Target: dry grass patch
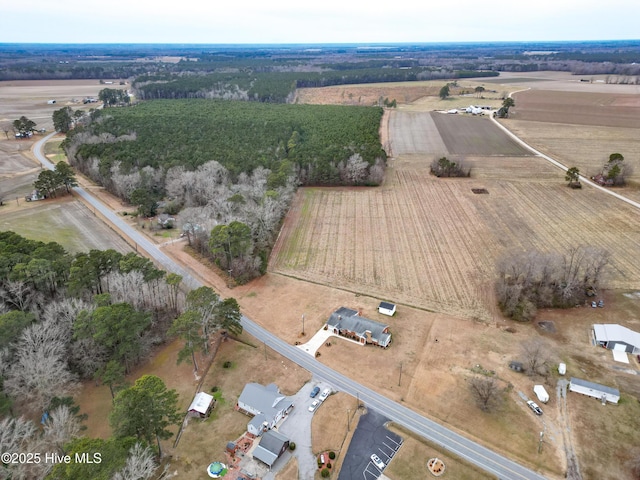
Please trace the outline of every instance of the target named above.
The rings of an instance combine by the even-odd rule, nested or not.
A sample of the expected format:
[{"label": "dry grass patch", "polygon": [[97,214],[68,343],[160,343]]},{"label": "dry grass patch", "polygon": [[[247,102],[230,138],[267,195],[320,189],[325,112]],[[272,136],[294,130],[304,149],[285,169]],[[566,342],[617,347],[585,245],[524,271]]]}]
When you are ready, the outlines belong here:
[{"label": "dry grass patch", "polygon": [[281,470],[275,476],[276,480],[290,480],[298,478],[298,462],[296,457],[291,456],[285,467]]},{"label": "dry grass patch", "polygon": [[495,479],[496,477],[487,473],[455,456],[444,452],[430,443],[401,427],[394,425],[389,425],[389,430],[403,437],[403,445],[384,472],[389,477],[395,479],[424,478],[432,478],[426,464],[430,458],[437,457],[443,461],[446,468],[443,478],[454,478],[458,480],[476,480]]},{"label": "dry grass patch", "polygon": [[[15,208],[0,209],[0,220],[3,230],[11,230],[27,238],[40,241],[47,242],[54,240],[72,253],[86,252],[92,249],[114,249],[122,253],[127,253],[133,250],[119,235],[102,222],[83,204],[71,196],[65,196],[55,199],[48,199],[43,201],[28,203],[21,199],[20,205]],[[14,207],[14,202],[7,207]]]},{"label": "dry grass patch", "polygon": [[349,417],[351,428],[355,429],[354,417],[356,412],[356,398],[344,393],[341,392],[331,395],[323,402],[323,406],[315,413],[312,422],[312,452],[320,452],[332,450],[337,453],[342,451],[343,446],[348,433],[348,428],[347,417]]},{"label": "dry grass patch", "polygon": [[620,403],[616,405],[610,405],[604,406],[596,399],[569,392],[567,402],[573,428],[578,441],[577,453],[581,473],[584,479],[596,478],[606,480],[615,480],[627,478],[633,478],[627,463],[630,459],[640,441],[637,425],[637,420],[640,415],[640,404],[637,398],[622,393]]}]

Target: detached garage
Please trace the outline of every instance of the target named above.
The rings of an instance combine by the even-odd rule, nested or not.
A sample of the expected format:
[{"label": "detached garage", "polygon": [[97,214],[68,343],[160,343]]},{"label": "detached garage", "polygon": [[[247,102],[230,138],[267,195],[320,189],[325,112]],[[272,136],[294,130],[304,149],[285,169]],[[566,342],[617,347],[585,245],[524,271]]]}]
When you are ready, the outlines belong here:
[{"label": "detached garage", "polygon": [[391,303],[385,302],[381,302],[378,308],[379,313],[389,316],[393,316],[396,312],[396,305]]},{"label": "detached garage", "polygon": [[569,390],[578,393],[596,398],[604,402],[606,400],[607,402],[617,404],[620,398],[620,394],[619,390],[584,380],[572,377],[570,380]]}]

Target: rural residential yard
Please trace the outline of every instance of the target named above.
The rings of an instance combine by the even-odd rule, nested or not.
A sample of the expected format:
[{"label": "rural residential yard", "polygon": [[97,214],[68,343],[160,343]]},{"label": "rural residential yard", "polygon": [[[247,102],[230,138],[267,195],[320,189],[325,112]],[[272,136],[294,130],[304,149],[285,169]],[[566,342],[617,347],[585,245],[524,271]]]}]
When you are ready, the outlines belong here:
[{"label": "rural residential yard", "polygon": [[[389,325],[393,338],[390,348],[363,347],[337,338],[319,348],[318,360],[361,383],[552,479],[564,478],[573,451],[583,479],[630,479],[627,464],[640,440],[636,422],[640,415],[640,367],[634,357],[629,365],[614,363],[610,351],[591,345],[590,330],[593,323],[619,323],[640,332],[640,210],[588,185],[579,190],[568,189],[564,172],[508,137],[488,117],[446,114],[442,111],[483,101],[472,96],[437,97],[442,81],[404,84],[357,85],[300,90],[296,96],[299,103],[374,104],[380,97],[397,98],[398,108],[386,110],[380,134],[390,156],[384,182],[380,187],[306,187],[298,190],[271,255],[267,275],[235,289],[183,249],[183,243],[168,244],[163,249],[223,295],[237,298],[244,314],[292,344],[306,342],[340,306],[361,310],[363,316]],[[502,94],[517,91],[511,117],[500,122],[532,147],[589,176],[597,173],[612,152],[620,152],[635,169],[626,186],[614,191],[640,201],[640,86],[610,85],[591,77],[589,83],[561,72],[537,72],[458,82],[462,89],[482,85],[488,90],[486,104],[499,107]],[[209,393],[216,386],[218,403],[210,420],[191,420],[175,450],[165,441],[180,478],[202,478],[207,462],[223,458],[226,442],[240,437],[249,419],[232,408],[246,382],[277,383],[284,393],[293,394],[310,379],[308,373],[244,334],[244,342],[223,342],[201,387]],[[504,319],[497,306],[494,289],[496,263],[504,256],[532,250],[563,253],[582,244],[606,249],[612,256],[597,298],[604,300],[604,309],[582,304],[567,310],[540,310],[534,322],[520,323]],[[0,210],[0,225],[31,238],[56,240],[72,251],[108,247],[123,251],[132,248],[71,196],[27,205],[21,200],[40,170],[27,149],[15,139],[0,139],[0,188],[10,192]],[[98,93],[98,84],[51,82],[34,85],[0,85],[0,119],[12,118],[22,111],[47,124],[46,97],[72,98]],[[425,465],[430,457],[443,458],[448,469],[442,478],[491,478],[441,449],[392,426],[406,441],[385,472],[390,479],[430,478]],[[132,380],[145,373],[157,374],[180,393],[180,405],[187,408],[199,380],[188,365],[175,366],[179,346],[174,342],[159,349],[153,358],[130,375]],[[329,398],[341,416],[320,409],[313,423],[313,454],[329,448],[345,453],[349,436],[344,423],[353,398],[340,394]],[[621,389],[621,404],[603,406],[596,400],[569,392],[566,412],[556,394],[558,361],[567,364],[567,374]],[[87,436],[109,436],[104,419],[110,408],[109,388],[88,382],[78,398],[83,412],[89,413]],[[520,345],[531,338],[547,343],[552,364],[548,376],[531,378],[508,368],[510,360],[521,360]],[[501,404],[492,412],[483,412],[475,405],[467,384],[473,376],[492,376],[503,392]],[[437,178],[428,173],[432,160],[443,156],[462,161],[471,171],[469,178]],[[533,383],[543,383],[552,395],[541,417],[532,414],[521,394],[534,398]],[[380,300],[396,303],[399,311],[389,318],[376,311]],[[293,458],[278,478],[295,478],[299,466]],[[92,189],[117,210],[126,208],[96,187]]]}]

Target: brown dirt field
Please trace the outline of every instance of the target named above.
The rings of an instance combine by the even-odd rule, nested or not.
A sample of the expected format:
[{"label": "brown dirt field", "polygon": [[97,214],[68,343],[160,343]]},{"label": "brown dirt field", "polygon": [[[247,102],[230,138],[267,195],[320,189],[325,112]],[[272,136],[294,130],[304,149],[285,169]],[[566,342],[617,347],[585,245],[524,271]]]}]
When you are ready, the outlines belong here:
[{"label": "brown dirt field", "polygon": [[[466,161],[472,166],[472,179],[437,179],[429,175],[425,167],[410,158],[403,169],[404,160],[398,159],[384,186],[375,189],[333,188],[303,188],[298,191],[271,256],[270,271],[424,309],[469,317],[491,318],[491,298],[487,296],[497,259],[510,250],[565,251],[572,246],[589,245],[603,247],[612,253],[613,266],[605,284],[608,288],[637,288],[640,282],[640,269],[635,257],[640,245],[640,235],[635,227],[638,211],[592,188],[576,191],[566,188],[562,173],[541,159],[498,159],[474,158]],[[489,195],[474,195],[471,188],[487,188]],[[600,228],[605,222],[610,228]]]},{"label": "brown dirt field", "polygon": [[[105,88],[127,89],[127,85],[123,86],[119,85],[117,80],[113,85],[102,85],[96,80],[44,80],[40,81],[0,81],[0,123],[11,122],[23,115],[36,122],[38,129],[45,128],[50,131],[53,129],[52,115],[54,111],[66,106],[72,106],[75,110],[95,108],[97,104],[82,104],[83,98],[89,96],[97,98],[99,91]],[[56,103],[50,105],[46,103],[51,99],[55,99]]]},{"label": "brown dirt field", "polygon": [[640,130],[632,128],[565,124],[548,122],[533,122],[510,119],[502,123],[508,128],[531,146],[568,166],[577,166],[583,175],[592,176],[600,172],[603,166],[608,160],[610,154],[616,152],[623,154],[625,162],[632,166],[632,172],[628,180],[633,184],[628,188],[615,190],[636,200],[640,200],[640,196],[637,191],[640,180]]},{"label": "brown dirt field", "polygon": [[531,156],[530,152],[499,129],[487,118],[480,117],[431,113],[432,117],[439,133],[449,152],[454,155],[501,156]]},{"label": "brown dirt field", "polygon": [[437,96],[440,89],[445,82],[441,81],[437,83],[431,82],[391,83],[347,85],[313,88],[297,89],[295,102],[309,104],[371,105],[377,105],[380,99],[388,98],[391,102],[394,98],[399,103],[410,103],[424,96]]},{"label": "brown dirt field", "polygon": [[640,95],[600,93],[590,93],[559,91],[530,90],[514,94],[515,106],[510,112],[510,118],[525,121],[564,123],[576,125],[593,125],[611,127],[634,128],[640,128]]}]

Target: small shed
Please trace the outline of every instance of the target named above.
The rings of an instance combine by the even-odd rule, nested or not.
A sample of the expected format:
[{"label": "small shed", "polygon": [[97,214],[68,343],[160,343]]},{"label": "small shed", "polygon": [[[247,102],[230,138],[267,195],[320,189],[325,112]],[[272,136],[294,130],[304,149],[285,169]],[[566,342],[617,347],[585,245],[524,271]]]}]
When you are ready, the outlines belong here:
[{"label": "small shed", "polygon": [[612,403],[617,404],[620,398],[620,394],[619,390],[584,380],[572,377],[570,380],[569,390],[578,393],[596,398],[600,400]]},{"label": "small shed", "polygon": [[380,302],[378,309],[379,313],[389,316],[393,316],[396,312],[396,305],[388,302]]},{"label": "small shed", "polygon": [[534,385],[533,390],[539,400],[543,403],[547,403],[549,400],[549,395],[543,385]]},{"label": "small shed", "polygon": [[202,418],[206,418],[209,416],[214,405],[214,397],[204,392],[197,393],[188,410],[188,415],[194,417]]}]

